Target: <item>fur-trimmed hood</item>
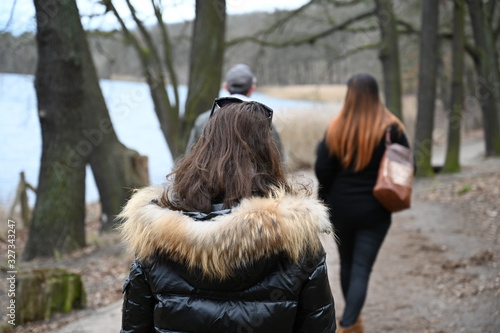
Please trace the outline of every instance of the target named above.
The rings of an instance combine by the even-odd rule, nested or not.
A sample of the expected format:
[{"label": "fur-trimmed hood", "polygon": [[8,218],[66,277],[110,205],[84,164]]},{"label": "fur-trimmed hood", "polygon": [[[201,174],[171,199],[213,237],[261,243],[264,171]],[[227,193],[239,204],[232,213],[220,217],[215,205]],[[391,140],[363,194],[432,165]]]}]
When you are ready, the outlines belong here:
[{"label": "fur-trimmed hood", "polygon": [[317,200],[309,196],[298,194],[294,195],[286,194],[284,190],[277,190],[267,198],[255,197],[245,199],[228,214],[218,216],[209,221],[197,221],[180,212],[160,207],[151,201],[161,197],[164,191],[163,186],[150,186],[137,191],[131,198],[118,217],[124,221],[120,228],[124,241],[139,260],[146,260],[159,253],[174,261],[184,263],[191,267],[199,267],[205,276],[216,278],[226,278],[235,270],[261,258],[283,252],[295,261],[301,259],[304,255],[320,251],[321,245],[318,234],[322,232],[331,233],[332,229],[327,208]]}]

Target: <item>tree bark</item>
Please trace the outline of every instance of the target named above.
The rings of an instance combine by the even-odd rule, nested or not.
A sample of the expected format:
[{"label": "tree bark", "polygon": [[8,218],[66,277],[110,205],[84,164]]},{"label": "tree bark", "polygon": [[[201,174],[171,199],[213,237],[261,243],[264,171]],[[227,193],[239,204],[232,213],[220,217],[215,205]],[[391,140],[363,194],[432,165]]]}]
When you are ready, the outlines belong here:
[{"label": "tree bark", "polygon": [[115,217],[131,195],[133,189],[145,186],[150,182],[147,173],[147,166],[139,161],[148,158],[141,155],[136,151],[128,148],[119,141],[114,130],[102,93],[98,84],[98,79],[94,67],[87,49],[84,53],[85,64],[84,77],[85,102],[83,106],[85,128],[84,132],[85,140],[90,148],[87,163],[89,161],[99,193],[102,212],[102,230],[106,231],[111,229],[115,221]]},{"label": "tree bark", "polygon": [[35,85],[37,93],[39,114],[42,129],[43,149],[36,204],[25,254],[26,260],[39,256],[52,256],[58,253],[65,253],[85,245],[84,219],[85,215],[85,164],[90,161],[100,196],[103,214],[103,228],[107,230],[129,196],[131,188],[147,185],[134,166],[134,160],[138,158],[138,153],[128,149],[119,142],[114,131],[99,84],[75,1],[60,0],[48,2],[36,0],[35,5],[37,12],[37,39],[39,54]]},{"label": "tree bark", "polygon": [[[137,53],[142,67],[143,73],[150,90],[155,112],[159,122],[162,133],[166,141],[173,158],[175,159],[179,138],[180,129],[179,102],[177,82],[177,75],[174,68],[170,46],[165,44],[170,43],[166,27],[162,21],[161,8],[158,3],[152,2],[156,17],[160,26],[162,37],[163,47],[157,45],[143,23],[138,17],[132,3],[128,0],[126,2],[140,33],[141,38],[136,37],[133,31],[129,30],[124,21],[114,6],[111,0],[106,0],[102,3],[106,5],[107,11],[112,11],[117,19],[128,42],[132,44]],[[164,72],[171,78],[172,88],[174,91],[174,102],[172,103],[166,88],[167,84]],[[163,62],[160,54],[160,49],[164,49]]]},{"label": "tree bark", "polygon": [[[184,152],[190,130],[198,114],[208,109],[220,90],[221,75],[224,50],[226,12],[225,7],[225,0],[196,1],[196,15],[192,40],[188,94],[184,115],[184,119],[180,119],[177,85],[177,77],[173,63],[169,35],[166,27],[161,20],[161,7],[152,0],[152,3],[159,26],[163,46],[156,45],[143,23],[137,16],[134,8],[129,0],[126,1],[129,9],[141,35],[142,42],[128,29],[120,15],[110,0],[103,1],[108,11],[112,11],[119,22],[126,37],[136,50],[142,65],[145,78],[149,86],[155,109],[162,131],[174,159]],[[174,101],[172,104],[166,89],[166,83],[163,73],[165,72],[169,74],[174,92]],[[164,50],[163,63],[159,50]]]},{"label": "tree bark", "polygon": [[450,108],[448,123],[448,136],[445,163],[442,171],[450,173],[460,171],[460,137],[462,120],[462,116],[464,104],[464,86],[463,82],[464,70],[465,42],[465,35],[464,31],[465,21],[465,4],[463,0],[454,0],[453,28],[452,51],[452,76]]},{"label": "tree bark", "polygon": [[488,17],[482,2],[477,0],[467,0],[473,33],[478,57],[474,57],[477,75],[477,83],[476,98],[480,101],[483,117],[483,122],[486,156],[500,156],[500,111],[497,102],[497,98],[500,99],[500,76],[499,72],[497,54],[491,26],[486,18]]},{"label": "tree bark", "polygon": [[385,102],[386,106],[399,118],[403,121],[402,105],[402,101],[401,97],[402,93],[399,55],[398,40],[398,35],[396,27],[396,16],[394,12],[391,0],[376,0],[376,12],[378,19],[381,35],[381,47],[379,53],[379,57],[381,61],[383,69]]},{"label": "tree bark", "polygon": [[423,0],[422,23],[422,28],[420,46],[419,73],[419,83],[417,99],[418,104],[417,111],[417,119],[415,141],[415,160],[417,167],[417,176],[433,176],[434,172],[431,164],[432,152],[432,134],[434,126],[434,117],[436,93],[437,68],[438,58],[438,32],[439,2],[434,0]]},{"label": "tree bark", "polygon": [[39,56],[35,77],[35,82],[38,104],[38,111],[42,135],[42,153],[38,184],[38,191],[28,240],[23,256],[26,261],[39,256],[52,256],[85,246],[84,218],[85,214],[85,160],[80,153],[86,147],[80,143],[84,141],[83,130],[83,107],[85,96],[83,89],[83,73],[80,69],[82,60],[80,53],[69,52],[70,49],[78,47],[79,42],[74,33],[80,23],[75,2],[34,0],[38,28],[36,38]]},{"label": "tree bark", "polygon": [[178,148],[180,152],[184,152],[190,130],[197,116],[211,107],[213,99],[217,97],[219,93],[222,74],[222,68],[224,52],[226,15],[226,4],[225,0],[216,0],[212,1],[196,0],[196,17],[193,29],[190,63],[188,91],[182,131],[182,139]]},{"label": "tree bark", "polygon": [[[102,212],[102,230],[110,230],[113,225],[116,216],[130,196],[133,189],[143,187],[149,183],[148,175],[144,175],[146,166],[137,162],[146,157],[141,157],[138,152],[127,148],[119,141],[114,130],[104,98],[99,85],[99,81],[87,42],[85,33],[80,24],[74,38],[81,39],[79,48],[73,51],[81,53],[81,69],[83,77],[83,92],[85,96],[85,102],[82,106],[84,117],[84,131],[85,141],[89,148],[86,160],[90,165],[98,188]],[[79,19],[78,15],[75,20]]]}]

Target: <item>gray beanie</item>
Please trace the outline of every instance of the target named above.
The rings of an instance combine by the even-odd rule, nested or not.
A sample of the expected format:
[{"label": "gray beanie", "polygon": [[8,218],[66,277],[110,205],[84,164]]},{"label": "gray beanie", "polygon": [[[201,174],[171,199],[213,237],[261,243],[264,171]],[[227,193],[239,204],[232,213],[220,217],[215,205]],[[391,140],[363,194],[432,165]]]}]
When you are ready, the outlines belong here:
[{"label": "gray beanie", "polygon": [[242,64],[237,64],[232,67],[227,71],[225,79],[226,84],[228,89],[230,93],[246,94],[250,89],[252,85],[256,83],[256,78],[248,65]]}]

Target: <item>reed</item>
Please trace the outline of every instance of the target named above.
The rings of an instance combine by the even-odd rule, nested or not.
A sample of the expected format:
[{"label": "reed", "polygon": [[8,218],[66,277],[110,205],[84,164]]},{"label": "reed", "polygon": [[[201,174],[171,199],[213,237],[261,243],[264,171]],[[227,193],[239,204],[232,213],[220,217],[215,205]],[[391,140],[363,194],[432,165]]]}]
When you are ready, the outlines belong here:
[{"label": "reed", "polygon": [[[277,110],[273,122],[281,137],[286,163],[291,171],[313,168],[315,162],[317,145],[323,137],[330,122],[340,110],[342,106],[342,100],[334,102],[320,103],[311,107],[300,107]],[[411,144],[413,140],[416,120],[416,100],[415,96],[403,96],[403,117],[406,128],[407,136]],[[273,94],[272,97],[278,97]]]}]

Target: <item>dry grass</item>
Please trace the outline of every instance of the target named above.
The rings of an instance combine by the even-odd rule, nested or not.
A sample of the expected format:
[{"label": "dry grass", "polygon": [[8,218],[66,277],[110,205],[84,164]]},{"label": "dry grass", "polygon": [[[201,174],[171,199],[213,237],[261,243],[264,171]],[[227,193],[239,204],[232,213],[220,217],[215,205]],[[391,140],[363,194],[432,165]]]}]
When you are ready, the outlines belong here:
[{"label": "dry grass", "polygon": [[7,239],[8,227],[8,220],[11,219],[16,222],[16,228],[24,228],[21,217],[19,205],[13,212],[13,216],[9,216],[10,207],[11,203],[7,203],[0,200],[0,220],[2,221],[0,224],[0,239],[5,240]]},{"label": "dry grass", "polygon": [[310,107],[282,110],[276,113],[274,123],[280,135],[282,142],[286,161],[291,170],[310,168],[314,163],[316,146],[323,137],[329,123],[340,110],[341,103],[326,103],[326,104]]},{"label": "dry grass", "polygon": [[[292,171],[294,170],[311,168],[314,164],[315,158],[315,150],[317,145],[322,138],[330,122],[341,109],[346,90],[345,86],[338,85],[326,86],[320,86],[307,85],[303,86],[269,87],[260,88],[261,92],[277,98],[319,100],[329,102],[310,107],[303,107],[291,108],[284,110],[278,110],[275,115],[274,123],[281,137],[286,160],[289,167]],[[416,121],[416,97],[412,95],[403,96],[403,110],[408,139],[411,141],[414,135],[414,129]]]},{"label": "dry grass", "polygon": [[287,99],[308,100],[312,101],[333,102],[340,102],[344,99],[346,91],[346,85],[292,85],[288,86],[267,86],[259,87],[258,91],[262,93],[273,97]]},{"label": "dry grass", "polygon": [[404,122],[406,129],[406,133],[411,145],[414,137],[416,121],[417,113],[417,103],[415,95],[405,95],[402,100],[403,106],[403,116]]}]

